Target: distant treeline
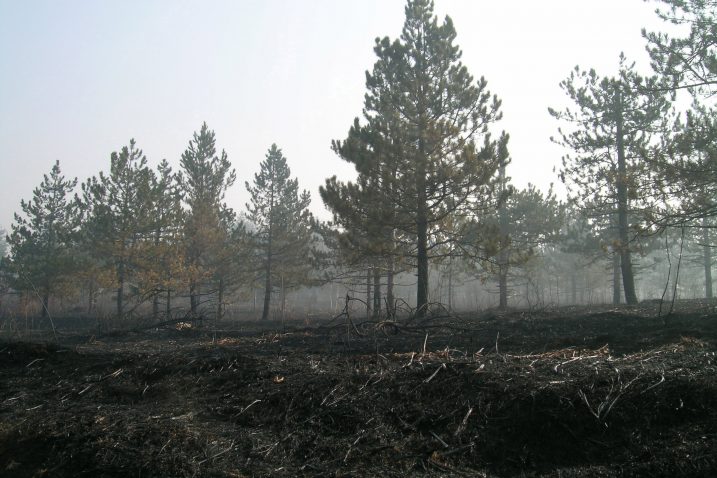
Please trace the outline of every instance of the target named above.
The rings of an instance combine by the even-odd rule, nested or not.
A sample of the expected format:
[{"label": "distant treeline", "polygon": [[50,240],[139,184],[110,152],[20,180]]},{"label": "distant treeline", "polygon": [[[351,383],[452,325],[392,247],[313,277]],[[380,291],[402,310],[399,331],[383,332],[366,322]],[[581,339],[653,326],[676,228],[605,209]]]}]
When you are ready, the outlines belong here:
[{"label": "distant treeline", "polygon": [[[315,301],[317,289],[328,293],[330,309],[338,308],[337,291],[361,302],[368,315],[426,314],[434,308],[527,306],[607,300],[636,304],[639,297],[695,296],[698,282],[701,295],[712,298],[712,229],[717,223],[717,114],[712,104],[717,78],[715,3],[698,0],[662,0],[661,19],[685,26],[685,37],[642,31],[655,74],[640,76],[630,61],[620,54],[618,73],[612,77],[576,67],[560,85],[573,106],[548,111],[560,123],[554,141],[567,149],[558,176],[568,189],[568,202],[558,202],[552,190],[516,189],[507,174],[510,158],[508,133],[494,131],[501,118],[501,101],[489,92],[485,78],[475,80],[461,60],[452,19],[437,20],[431,0],[407,0],[403,30],[398,39],[380,38],[375,42],[376,63],[366,75],[366,94],[361,118],[356,118],[344,139],[330,143],[337,156],[355,166],[356,179],[346,182],[329,177],[319,193],[334,219],[320,223],[309,213],[310,195],[293,178],[280,147],[272,144],[252,181],[244,182],[251,201],[239,212],[226,203],[225,196],[238,177],[224,150],[218,153],[214,132],[205,124],[192,136],[176,170],[165,159],[153,170],[134,140],[110,156],[109,169],[82,182],[64,177],[58,161],[15,216],[0,266],[0,296],[7,314],[16,313],[21,304],[36,303],[43,317],[58,307],[81,307],[84,314],[94,314],[99,300],[111,298],[115,316],[222,318],[228,304],[249,301],[268,319],[274,309],[285,314],[289,295]],[[688,111],[676,111],[675,99],[688,94],[694,99]],[[680,281],[692,284],[689,293],[680,287]],[[20,297],[8,308],[8,296]],[[471,300],[484,294],[495,299]]]}]

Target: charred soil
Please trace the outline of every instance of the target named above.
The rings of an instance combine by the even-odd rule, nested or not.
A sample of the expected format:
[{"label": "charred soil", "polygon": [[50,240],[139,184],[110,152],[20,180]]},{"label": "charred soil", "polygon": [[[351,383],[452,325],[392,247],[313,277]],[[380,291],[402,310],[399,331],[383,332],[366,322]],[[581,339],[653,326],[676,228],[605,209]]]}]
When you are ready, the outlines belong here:
[{"label": "charred soil", "polygon": [[519,312],[437,317],[416,321],[349,321],[345,316],[330,322],[289,327],[278,324],[224,324],[184,330],[168,327],[96,337],[64,332],[57,342],[30,341],[26,336],[0,342],[0,475],[7,477],[150,476],[475,476],[508,477],[717,476],[717,315],[714,302],[683,302],[670,317],[658,317],[655,303],[629,308],[566,308],[529,313]]}]

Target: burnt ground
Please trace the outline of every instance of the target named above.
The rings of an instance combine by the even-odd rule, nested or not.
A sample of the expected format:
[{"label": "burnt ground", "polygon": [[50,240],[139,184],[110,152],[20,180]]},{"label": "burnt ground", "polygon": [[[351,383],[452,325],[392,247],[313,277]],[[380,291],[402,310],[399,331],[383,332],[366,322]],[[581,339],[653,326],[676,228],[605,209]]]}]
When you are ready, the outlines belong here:
[{"label": "burnt ground", "polygon": [[670,316],[657,319],[654,305],[626,308],[567,308],[536,313],[516,312],[392,323],[347,323],[345,316],[322,325],[240,324],[232,330],[162,328],[97,337],[64,332],[57,342],[33,342],[22,336],[0,342],[0,475],[6,477],[196,476],[223,477],[276,476],[467,476],[514,477],[717,476],[717,315],[714,303],[685,302]]}]

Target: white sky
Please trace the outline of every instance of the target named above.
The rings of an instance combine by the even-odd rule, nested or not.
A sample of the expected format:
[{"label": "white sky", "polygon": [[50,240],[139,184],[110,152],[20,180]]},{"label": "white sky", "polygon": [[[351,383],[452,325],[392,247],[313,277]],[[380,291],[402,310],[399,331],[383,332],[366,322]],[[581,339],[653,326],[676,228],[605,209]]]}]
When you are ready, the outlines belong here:
[{"label": "white sky", "polygon": [[[239,176],[226,201],[237,210],[243,210],[247,197],[243,181],[251,181],[270,145],[276,142],[287,158],[293,174],[313,196],[312,211],[328,220],[317,190],[331,174],[350,180],[353,170],[330,151],[330,140],[344,138],[354,117],[361,115],[366,70],[374,64],[373,44],[376,36],[398,37],[403,23],[404,0],[230,0],[222,1],[132,0],[118,1],[68,0],[0,0],[0,227],[8,229],[21,198],[27,199],[57,158],[66,176],[83,179],[109,168],[109,155],[135,138],[153,166],[166,157],[175,168],[192,135],[205,120],[216,133],[218,149],[225,149]],[[607,74],[615,72],[621,50],[644,71],[650,70],[640,29],[665,30],[653,13],[657,3],[632,0],[435,0],[438,16],[452,16],[467,67],[474,77],[485,76],[490,90],[503,100],[504,119],[498,127],[510,133],[513,162],[509,173],[520,188],[530,181],[544,188],[558,179],[553,171],[563,153],[548,138],[557,132],[557,122],[547,114],[547,106],[559,107],[567,102],[558,85],[576,64]]]}]

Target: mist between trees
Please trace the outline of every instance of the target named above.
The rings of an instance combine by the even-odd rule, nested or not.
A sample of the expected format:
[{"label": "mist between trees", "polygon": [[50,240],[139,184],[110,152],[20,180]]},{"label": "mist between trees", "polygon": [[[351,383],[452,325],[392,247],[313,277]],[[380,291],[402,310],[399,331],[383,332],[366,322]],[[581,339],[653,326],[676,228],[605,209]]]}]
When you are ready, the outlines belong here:
[{"label": "mist between trees", "polygon": [[[111,154],[107,171],[83,181],[64,177],[58,161],[20,208],[1,248],[0,313],[8,319],[54,315],[168,320],[234,318],[278,319],[335,314],[344,310],[373,317],[510,307],[537,307],[712,296],[713,234],[717,212],[717,114],[713,106],[717,72],[715,2],[664,0],[658,14],[663,20],[685,26],[684,37],[642,31],[655,74],[640,76],[629,59],[616,54],[620,69],[614,77],[577,66],[560,85],[572,106],[548,111],[556,121],[555,141],[568,151],[557,175],[570,192],[565,203],[531,185],[521,190],[511,185],[509,135],[500,129],[501,101],[463,65],[451,18],[437,19],[430,0],[408,0],[403,31],[398,39],[378,38],[375,44],[376,63],[367,74],[364,109],[343,138],[330,142],[338,158],[355,166],[356,178],[346,183],[331,176],[319,192],[334,219],[321,223],[309,213],[311,197],[293,178],[280,146],[270,145],[258,172],[236,171],[206,122],[194,133],[176,167],[164,160],[153,170],[134,139]],[[225,203],[225,194],[242,177],[251,201],[242,208]],[[678,111],[676,99],[691,94],[692,107]]]}]

